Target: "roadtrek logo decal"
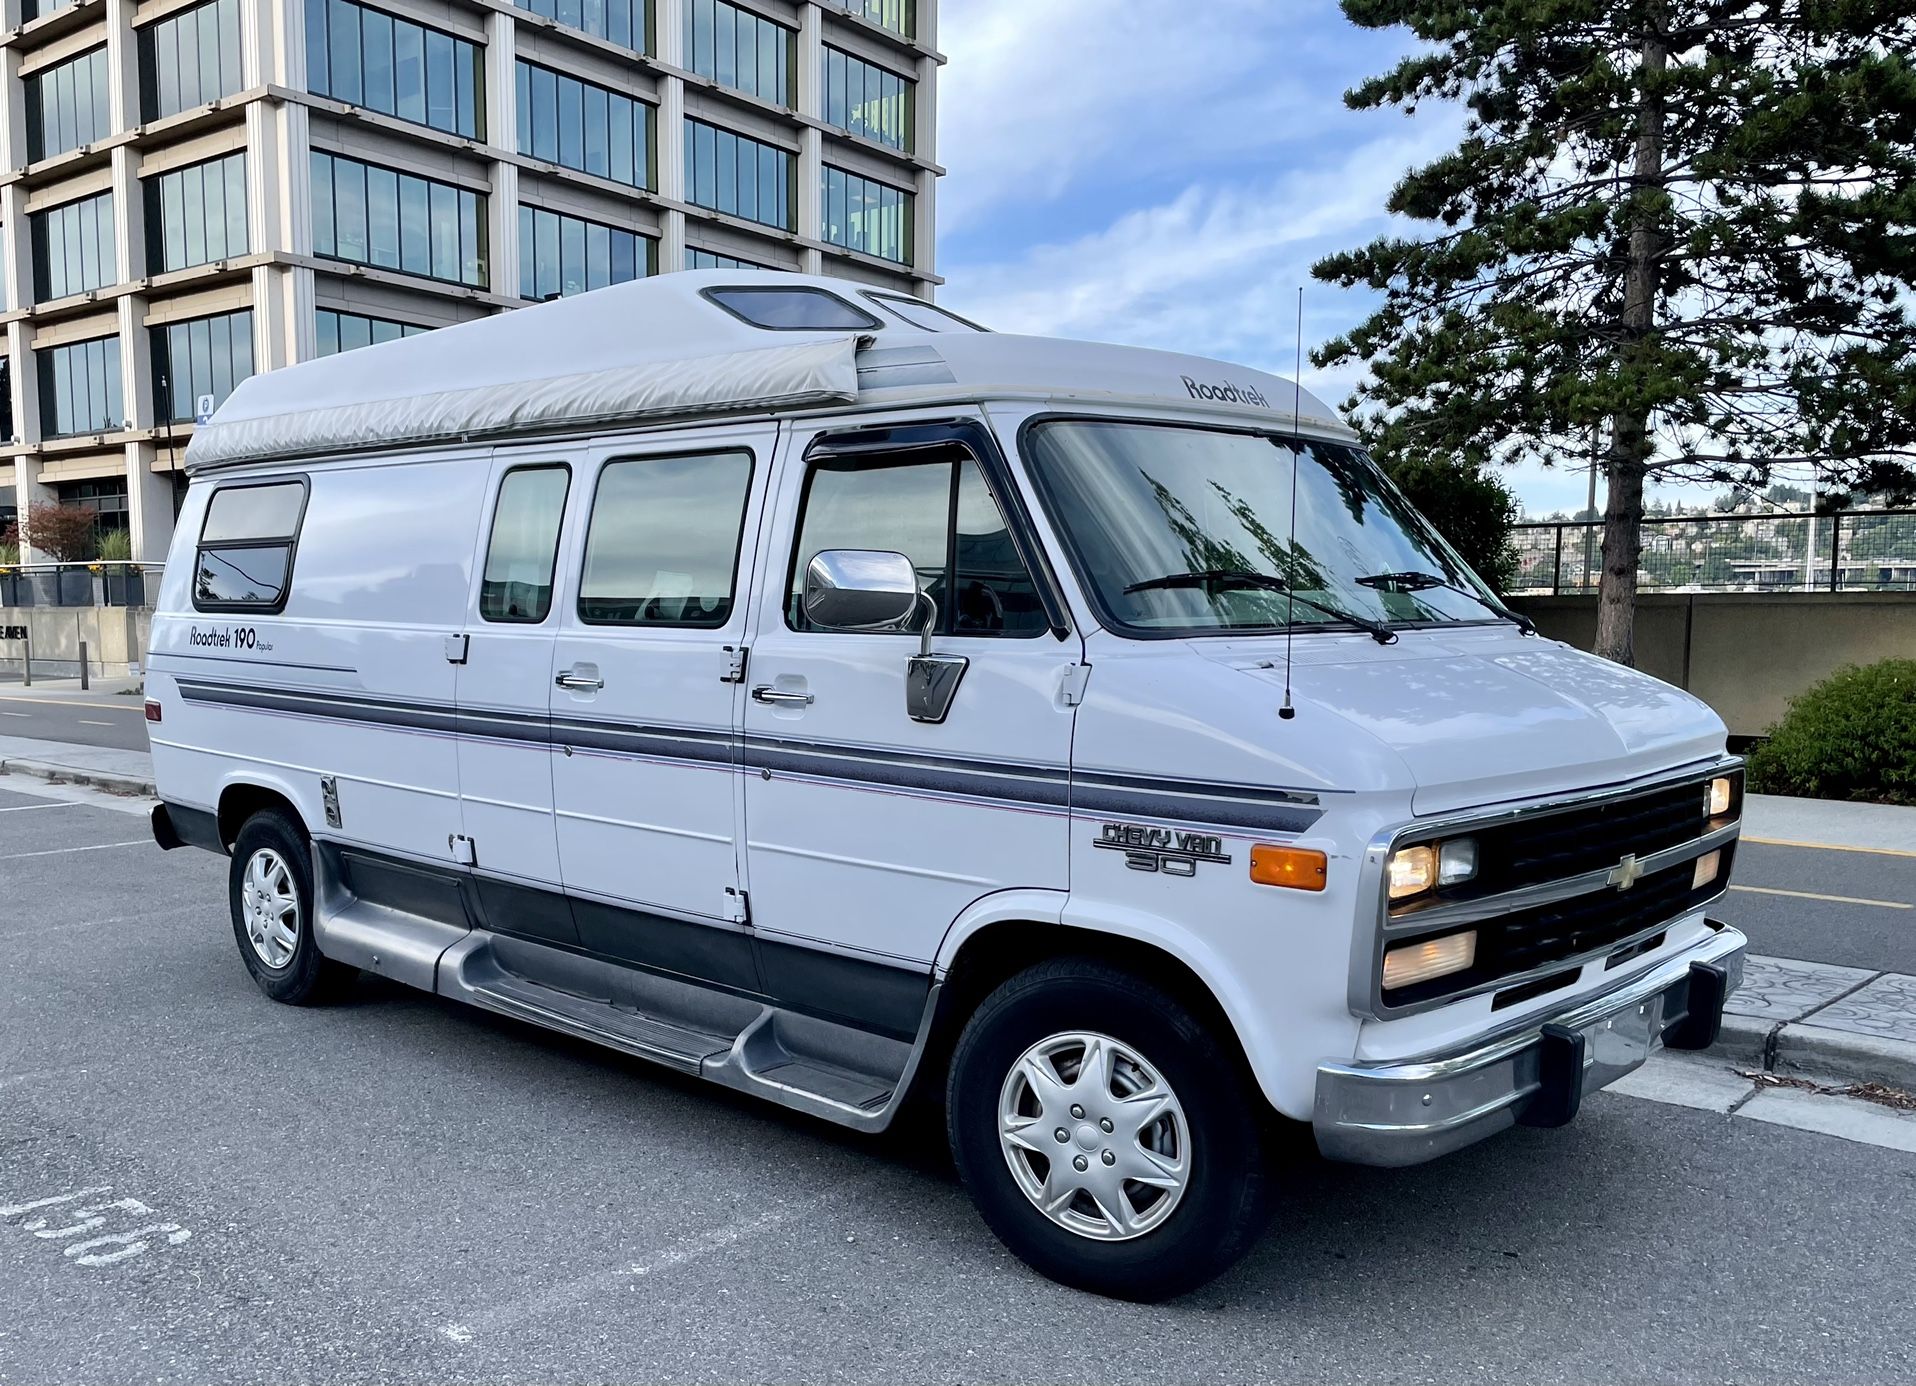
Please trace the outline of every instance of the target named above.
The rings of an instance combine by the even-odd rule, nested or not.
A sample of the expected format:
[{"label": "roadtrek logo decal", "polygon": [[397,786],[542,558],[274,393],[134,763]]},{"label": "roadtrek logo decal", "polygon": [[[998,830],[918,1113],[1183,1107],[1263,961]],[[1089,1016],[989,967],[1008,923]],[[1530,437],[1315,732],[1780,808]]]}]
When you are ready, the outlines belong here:
[{"label": "roadtrek logo decal", "polygon": [[1198,832],[1116,823],[1104,823],[1094,847],[1125,852],[1127,867],[1134,870],[1186,877],[1193,876],[1199,861],[1229,864],[1232,858],[1222,851],[1222,839],[1218,836]]}]

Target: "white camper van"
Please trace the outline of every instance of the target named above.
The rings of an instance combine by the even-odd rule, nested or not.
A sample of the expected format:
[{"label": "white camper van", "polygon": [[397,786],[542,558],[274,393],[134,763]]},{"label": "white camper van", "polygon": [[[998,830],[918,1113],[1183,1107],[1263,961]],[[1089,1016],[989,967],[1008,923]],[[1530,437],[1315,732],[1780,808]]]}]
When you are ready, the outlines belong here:
[{"label": "white camper van", "polygon": [[1393,1166],[1440,1156],[1513,1124],[1558,1125],[1657,1046],[1706,1047],[1741,971],[1744,937],[1705,915],[1729,877],[1743,790],[1718,717],[1680,690],[1542,638],[1504,607],[1392,488],[1328,409],[1283,379],[1193,356],[991,333],[926,304],[827,279],[714,270],[632,283],[250,378],[200,432],[153,632],[148,690],[161,842],[229,853],[232,922],[243,961],[270,997],[304,1004],[364,970],[609,1046],[866,1132],[885,1128],[914,1094],[943,1101],[955,1163],[990,1227],[1033,1267],[1070,1284],[1142,1299],[1188,1290],[1242,1254],[1283,1185],[1266,1152],[1285,1123],[1307,1123],[1330,1158]]}]

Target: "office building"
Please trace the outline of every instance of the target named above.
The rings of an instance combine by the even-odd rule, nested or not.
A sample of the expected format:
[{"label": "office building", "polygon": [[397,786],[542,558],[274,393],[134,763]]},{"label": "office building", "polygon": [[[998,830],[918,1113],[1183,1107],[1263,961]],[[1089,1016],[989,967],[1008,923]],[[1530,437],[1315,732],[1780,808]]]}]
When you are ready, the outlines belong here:
[{"label": "office building", "polygon": [[935,0],[147,0],[7,0],[0,44],[0,263],[4,263],[5,387],[0,393],[0,525],[39,504],[93,508],[101,529],[128,528],[136,559],[164,557],[196,413],[254,372],[648,274],[737,265],[824,272],[929,296],[932,287],[937,65]]}]

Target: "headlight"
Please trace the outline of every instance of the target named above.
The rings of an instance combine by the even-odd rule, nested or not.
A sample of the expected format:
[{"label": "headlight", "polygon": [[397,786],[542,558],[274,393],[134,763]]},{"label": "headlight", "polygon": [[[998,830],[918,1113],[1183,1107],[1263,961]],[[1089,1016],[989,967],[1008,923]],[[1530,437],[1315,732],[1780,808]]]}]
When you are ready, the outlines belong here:
[{"label": "headlight", "polygon": [[1459,933],[1397,946],[1387,950],[1383,961],[1382,985],[1385,990],[1393,990],[1465,970],[1473,964],[1477,934],[1475,929]]},{"label": "headlight", "polygon": [[1388,864],[1389,896],[1392,901],[1406,899],[1431,889],[1437,878],[1437,857],[1433,846],[1425,844],[1404,848],[1392,854]]},{"label": "headlight", "polygon": [[1412,898],[1441,885],[1454,885],[1471,879],[1476,875],[1478,862],[1477,845],[1472,838],[1459,838],[1438,843],[1420,844],[1403,848],[1393,853],[1387,865],[1389,899],[1394,902]]},{"label": "headlight", "polygon": [[1706,817],[1713,819],[1727,815],[1732,808],[1734,783],[1730,777],[1717,777],[1710,781],[1707,788]]}]

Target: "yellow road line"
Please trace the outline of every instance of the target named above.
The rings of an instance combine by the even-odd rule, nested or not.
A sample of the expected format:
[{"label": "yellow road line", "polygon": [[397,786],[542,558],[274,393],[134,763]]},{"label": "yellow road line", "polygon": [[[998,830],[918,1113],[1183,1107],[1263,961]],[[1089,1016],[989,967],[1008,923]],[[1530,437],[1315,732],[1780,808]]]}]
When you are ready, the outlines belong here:
[{"label": "yellow road line", "polygon": [[1829,902],[1908,910],[1916,907],[1910,903],[1869,899],[1836,895],[1740,885],[1730,885],[1730,890]]},{"label": "yellow road line", "polygon": [[50,699],[10,694],[0,694],[0,701],[33,703],[42,705],[99,709],[129,712],[143,712],[143,704],[136,703],[131,706],[121,703],[103,703],[61,699]]},{"label": "yellow road line", "polygon": [[1767,838],[1744,834],[1739,839],[1743,842],[1820,850],[1849,852],[1911,858],[1916,858],[1916,850],[1873,848],[1794,840]]}]

